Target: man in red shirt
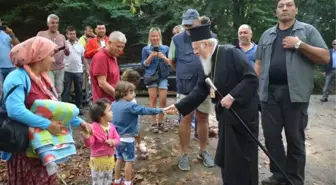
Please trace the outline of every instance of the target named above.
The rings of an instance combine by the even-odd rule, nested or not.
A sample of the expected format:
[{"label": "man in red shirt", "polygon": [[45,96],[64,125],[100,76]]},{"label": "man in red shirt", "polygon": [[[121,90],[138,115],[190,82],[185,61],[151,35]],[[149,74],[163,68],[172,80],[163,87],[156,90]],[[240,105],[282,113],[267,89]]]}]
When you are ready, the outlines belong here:
[{"label": "man in red shirt", "polygon": [[107,45],[109,39],[108,38],[106,35],[106,29],[104,24],[98,24],[96,28],[97,34],[95,38],[93,38],[89,39],[86,45],[85,56],[85,58],[90,59],[92,59],[95,54],[97,53],[103,48]]},{"label": "man in red shirt", "polygon": [[121,55],[125,46],[126,42],[126,36],[119,31],[115,31],[110,34],[109,39],[105,48],[101,49],[98,53],[96,53],[92,59],[90,66],[90,75],[92,82],[92,86],[93,102],[100,98],[107,98],[112,101],[114,101],[115,86],[120,80],[120,76],[119,67],[117,61],[117,57]]}]

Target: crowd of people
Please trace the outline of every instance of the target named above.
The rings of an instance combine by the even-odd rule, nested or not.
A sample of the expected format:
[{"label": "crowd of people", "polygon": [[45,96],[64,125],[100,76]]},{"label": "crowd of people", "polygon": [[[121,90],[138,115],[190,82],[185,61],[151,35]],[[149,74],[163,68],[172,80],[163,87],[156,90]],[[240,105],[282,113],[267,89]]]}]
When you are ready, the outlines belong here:
[{"label": "crowd of people", "polygon": [[[0,50],[1,91],[3,96],[9,94],[2,106],[6,108],[9,117],[31,127],[36,127],[56,135],[62,134],[63,124],[59,121],[51,121],[31,112],[30,108],[36,99],[48,99],[67,102],[71,102],[72,83],[75,93],[75,105],[81,109],[83,105],[82,85],[84,76],[90,77],[93,101],[90,111],[91,125],[79,117],[71,124],[82,128],[84,144],[91,150],[90,165],[93,184],[132,185],[132,165],[136,160],[136,148],[146,154],[146,146],[141,140],[139,115],[151,115],[152,132],[157,133],[168,132],[164,118],[166,114],[179,113],[179,126],[178,133],[181,155],[178,162],[179,170],[186,171],[191,169],[188,152],[192,125],[195,125],[195,136],[199,141],[198,158],[206,168],[218,165],[221,169],[224,185],[257,185],[259,181],[258,176],[258,146],[241,122],[241,119],[254,136],[258,138],[259,132],[259,111],[267,150],[295,185],[303,185],[306,159],[305,142],[305,129],[308,123],[308,105],[313,86],[315,64],[324,64],[326,81],[321,102],[328,102],[328,89],[336,73],[336,40],[332,42],[334,48],[329,51],[322,37],[315,27],[295,19],[298,11],[294,0],[278,0],[276,4],[276,13],[278,23],[265,31],[256,45],[252,40],[252,28],[246,24],[241,25],[237,31],[239,43],[222,45],[218,43],[217,36],[211,30],[211,20],[205,16],[200,16],[196,9],[187,9],[182,16],[182,24],[174,27],[172,40],[169,46],[162,43],[161,28],[154,27],[149,30],[148,43],[142,50],[141,63],[145,69],[144,80],[149,96],[149,107],[138,105],[135,99],[135,91],[141,81],[139,73],[129,69],[120,76],[118,57],[122,55],[127,41],[126,37],[121,31],[113,31],[107,37],[105,24],[97,24],[94,30],[90,25],[85,27],[84,35],[78,39],[76,29],[69,25],[65,31],[66,37],[59,31],[59,17],[51,13],[47,18],[48,30],[38,32],[37,36],[20,43],[11,29],[0,24]],[[56,174],[50,175],[39,159],[28,157],[25,152],[7,155],[8,184],[45,185],[57,184]],[[214,104],[219,133],[215,159],[207,151],[210,109]],[[177,98],[175,104],[167,106],[168,75],[170,66],[176,71]],[[261,181],[265,185],[284,185],[290,183],[271,160],[270,169],[272,176]],[[287,154],[284,149],[281,133],[284,128],[287,142]],[[123,165],[125,169],[125,180],[120,176]],[[8,93],[15,86],[13,93]],[[208,85],[210,80],[214,86]]]}]

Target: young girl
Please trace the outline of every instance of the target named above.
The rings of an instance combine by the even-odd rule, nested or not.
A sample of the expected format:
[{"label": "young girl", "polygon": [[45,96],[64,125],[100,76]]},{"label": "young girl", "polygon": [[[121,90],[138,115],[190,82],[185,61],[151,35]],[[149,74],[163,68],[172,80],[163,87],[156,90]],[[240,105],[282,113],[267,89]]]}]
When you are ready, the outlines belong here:
[{"label": "young girl", "polygon": [[135,95],[135,86],[131,83],[124,81],[120,81],[117,85],[115,89],[115,99],[116,101],[112,103],[112,110],[114,113],[113,121],[121,138],[120,139],[120,144],[117,146],[116,153],[117,160],[115,168],[115,180],[114,185],[121,185],[121,168],[123,163],[125,162],[125,176],[126,182],[122,185],[132,185],[132,164],[135,159],[135,138],[139,132],[139,115],[154,115],[163,113],[163,108],[148,108],[137,104],[133,102]]},{"label": "young girl", "polygon": [[[131,69],[127,69],[127,70],[123,72],[123,74],[121,78],[124,81],[126,81],[131,83],[137,88],[140,82],[140,74],[136,71]],[[144,142],[141,142],[140,133],[139,131],[139,135],[135,137],[137,144],[138,147],[142,153],[146,153],[147,150]],[[137,103],[136,99],[134,98],[132,101],[132,102]],[[140,117],[138,120],[140,124]]]},{"label": "young girl", "polygon": [[92,134],[87,133],[83,133],[84,137],[84,142],[86,146],[90,148],[91,152],[90,166],[91,170],[93,185],[112,185],[113,170],[115,163],[114,155],[115,151],[115,147],[119,144],[120,138],[116,130],[115,126],[108,121],[112,120],[111,102],[107,98],[103,98],[98,100],[94,103],[90,109],[90,115],[93,122],[92,125]]}]

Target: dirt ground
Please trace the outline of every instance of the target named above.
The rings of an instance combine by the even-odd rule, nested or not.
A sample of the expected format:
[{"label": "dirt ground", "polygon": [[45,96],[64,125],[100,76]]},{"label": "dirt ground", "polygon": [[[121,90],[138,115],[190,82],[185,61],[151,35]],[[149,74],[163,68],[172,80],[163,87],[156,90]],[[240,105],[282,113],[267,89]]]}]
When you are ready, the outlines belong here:
[{"label": "dirt ground", "polygon": [[[177,128],[174,124],[176,119],[176,115],[165,118],[169,127],[169,132],[166,133],[154,134],[150,132],[149,116],[143,116],[141,119],[141,131],[148,150],[148,158],[137,160],[134,167],[134,179],[137,185],[214,185],[222,185],[220,171],[219,167],[209,168],[205,168],[202,163],[196,160],[196,156],[198,151],[198,142],[191,137],[190,155],[191,169],[189,172],[181,172],[177,166],[179,155],[179,150]],[[335,96],[330,97],[329,102],[321,104],[318,100],[320,96],[312,96],[309,111],[309,122],[306,134],[307,163],[306,168],[306,185],[336,185],[335,174],[335,156],[336,110],[336,100]],[[77,185],[90,185],[90,171],[88,167],[89,154],[89,150],[85,148],[77,130],[75,130],[75,138],[77,142],[78,155],[71,158],[71,160],[62,166],[59,174],[60,184]],[[269,175],[268,162],[267,157],[263,154],[262,150],[259,150],[259,179],[261,180]],[[0,184],[6,183],[6,172],[5,163],[0,162]],[[209,152],[214,155],[217,142],[217,138],[212,138],[209,142]],[[213,113],[210,118],[210,127],[216,128],[217,123]],[[140,104],[147,104],[147,97],[138,97],[137,100]],[[261,127],[259,140],[264,143]],[[168,98],[168,104],[174,103],[174,98]]]}]

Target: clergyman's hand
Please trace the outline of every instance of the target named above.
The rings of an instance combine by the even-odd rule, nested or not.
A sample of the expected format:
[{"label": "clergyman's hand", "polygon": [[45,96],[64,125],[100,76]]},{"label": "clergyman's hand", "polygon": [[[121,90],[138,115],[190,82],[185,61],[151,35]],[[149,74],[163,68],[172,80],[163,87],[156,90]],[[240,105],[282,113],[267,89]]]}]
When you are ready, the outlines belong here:
[{"label": "clergyman's hand", "polygon": [[231,95],[230,96],[229,94],[225,96],[221,101],[222,108],[223,107],[227,108],[225,109],[230,109],[232,105],[232,104],[234,101],[234,100]]}]

